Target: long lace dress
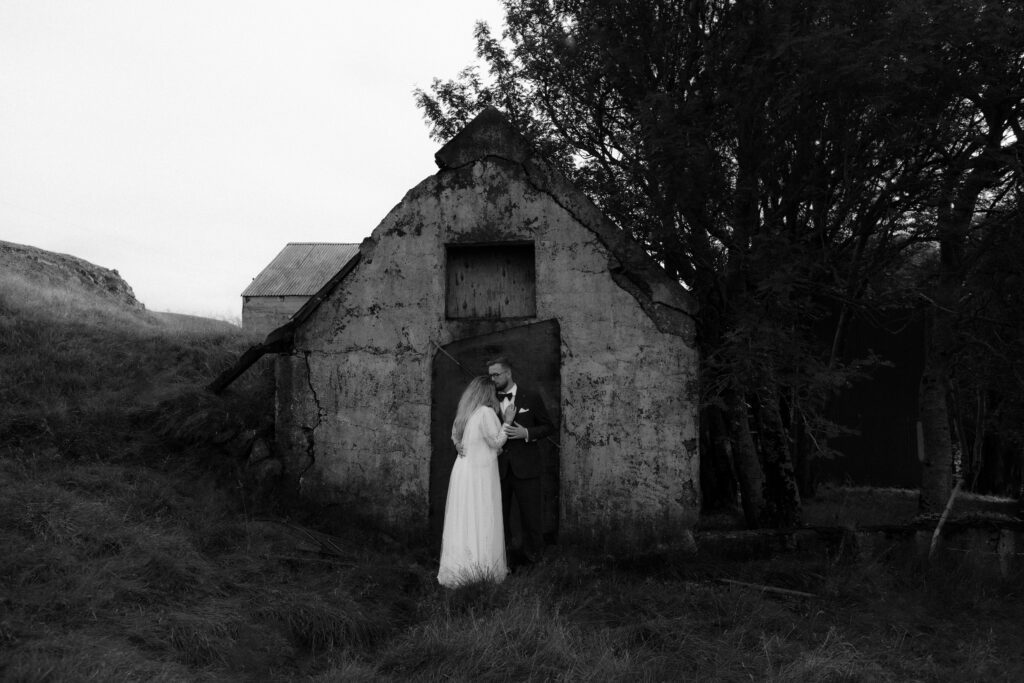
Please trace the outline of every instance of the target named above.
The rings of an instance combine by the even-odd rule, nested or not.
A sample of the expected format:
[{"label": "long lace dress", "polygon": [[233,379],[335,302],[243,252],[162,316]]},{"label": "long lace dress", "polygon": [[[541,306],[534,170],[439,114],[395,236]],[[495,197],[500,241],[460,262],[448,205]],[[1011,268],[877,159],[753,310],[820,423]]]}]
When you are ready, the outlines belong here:
[{"label": "long lace dress", "polygon": [[501,582],[508,573],[505,553],[500,484],[496,454],[507,438],[494,411],[486,406],[481,406],[472,413],[466,424],[463,437],[464,457],[457,457],[451,473],[446,504],[438,580],[444,586],[453,587],[469,581],[488,579]]}]

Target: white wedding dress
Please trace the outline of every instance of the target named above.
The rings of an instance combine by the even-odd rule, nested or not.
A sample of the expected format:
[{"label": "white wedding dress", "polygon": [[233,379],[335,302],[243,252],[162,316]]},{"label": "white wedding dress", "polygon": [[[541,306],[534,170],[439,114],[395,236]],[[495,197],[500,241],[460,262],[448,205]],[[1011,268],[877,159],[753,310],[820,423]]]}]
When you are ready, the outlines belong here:
[{"label": "white wedding dress", "polygon": [[507,437],[495,412],[487,406],[481,406],[474,411],[468,420],[463,435],[464,457],[456,457],[451,474],[446,504],[438,580],[441,585],[454,587],[467,582],[485,579],[501,582],[508,574],[505,552],[500,485],[497,461],[498,450],[505,442]]}]

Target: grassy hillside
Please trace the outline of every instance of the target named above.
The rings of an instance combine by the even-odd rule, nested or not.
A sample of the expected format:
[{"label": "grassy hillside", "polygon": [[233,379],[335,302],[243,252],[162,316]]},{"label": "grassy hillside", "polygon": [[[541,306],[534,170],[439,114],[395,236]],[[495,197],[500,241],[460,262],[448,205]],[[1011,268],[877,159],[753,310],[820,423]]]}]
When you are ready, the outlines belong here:
[{"label": "grassy hillside", "polygon": [[[76,288],[7,273],[0,274],[0,549],[0,679],[13,681],[380,680],[636,680],[903,681],[1024,679],[1024,621],[1020,577],[1005,582],[957,563],[921,568],[806,556],[742,563],[668,556],[616,560],[562,547],[543,565],[497,586],[475,585],[449,592],[435,585],[436,559],[423,547],[402,547],[369,531],[336,523],[325,536],[314,510],[286,510],[246,489],[241,465],[222,441],[237,430],[266,428],[271,401],[266,373],[250,371],[223,397],[213,397],[202,388],[250,343],[236,330],[192,320],[169,321]],[[744,584],[764,584],[792,591],[763,591]]]}]

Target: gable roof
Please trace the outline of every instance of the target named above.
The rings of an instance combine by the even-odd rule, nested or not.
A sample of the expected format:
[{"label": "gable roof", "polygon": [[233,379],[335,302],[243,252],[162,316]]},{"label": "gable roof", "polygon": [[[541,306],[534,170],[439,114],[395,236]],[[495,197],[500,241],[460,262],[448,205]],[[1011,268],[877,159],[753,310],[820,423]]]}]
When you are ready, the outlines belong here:
[{"label": "gable roof", "polygon": [[242,293],[242,297],[267,296],[312,296],[358,252],[359,244],[335,243],[303,243],[288,243],[274,259],[259,273]]},{"label": "gable roof", "polygon": [[[610,253],[609,272],[614,281],[634,298],[660,331],[679,336],[692,343],[695,337],[696,301],[680,283],[672,279],[635,240],[604,216],[600,209],[555,169],[533,156],[529,143],[496,108],[486,107],[468,124],[435,154],[435,162],[442,172],[456,169],[487,157],[496,157],[519,164],[534,188],[547,194],[596,236]],[[265,353],[279,353],[291,350],[295,332],[359,263],[360,256],[357,244],[354,253],[285,324],[269,333],[263,343],[251,348],[230,368],[208,385],[211,391],[218,394]]]},{"label": "gable roof", "polygon": [[593,202],[554,168],[534,155],[528,142],[499,110],[486,106],[479,114],[435,154],[435,162],[442,171],[455,169],[488,157],[497,157],[520,164],[533,187],[549,196],[596,236],[612,256],[609,266],[610,274],[618,285],[629,292],[661,331],[679,335],[692,341],[695,333],[693,318],[697,311],[696,300],[678,281],[674,280],[631,236],[608,219]]}]

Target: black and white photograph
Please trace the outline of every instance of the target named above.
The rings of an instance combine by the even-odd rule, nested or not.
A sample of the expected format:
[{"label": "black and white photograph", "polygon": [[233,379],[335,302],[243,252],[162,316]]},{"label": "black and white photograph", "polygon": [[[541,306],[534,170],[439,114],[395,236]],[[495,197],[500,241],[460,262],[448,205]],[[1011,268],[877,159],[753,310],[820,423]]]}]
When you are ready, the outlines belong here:
[{"label": "black and white photograph", "polygon": [[1024,680],[1024,4],[1014,0],[384,0],[373,4],[319,0],[0,0],[0,679],[7,681],[588,681],[947,682]]}]

